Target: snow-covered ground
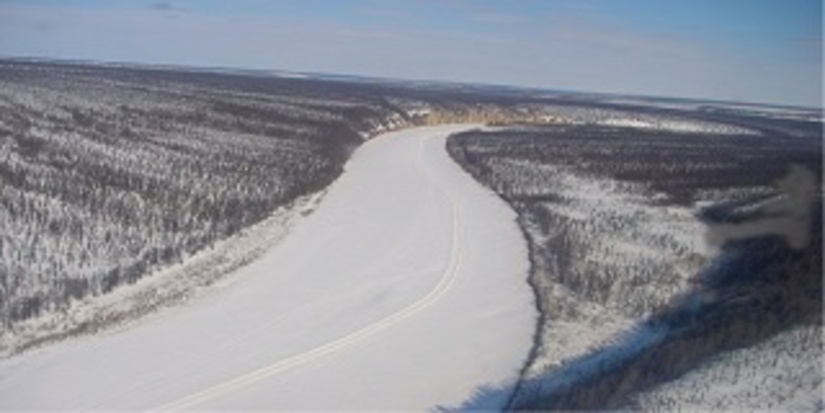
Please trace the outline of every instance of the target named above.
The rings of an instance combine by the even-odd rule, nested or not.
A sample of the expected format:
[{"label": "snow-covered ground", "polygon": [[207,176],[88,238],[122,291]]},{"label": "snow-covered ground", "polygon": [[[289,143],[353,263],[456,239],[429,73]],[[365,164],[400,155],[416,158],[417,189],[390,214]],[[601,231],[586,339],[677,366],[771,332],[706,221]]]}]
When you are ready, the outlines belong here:
[{"label": "snow-covered ground", "polygon": [[211,292],[182,305],[146,318],[131,327],[61,343],[0,362],[0,409],[419,409],[457,405],[482,386],[502,386],[516,379],[530,346],[536,318],[532,292],[525,281],[528,273],[527,250],[511,209],[458,168],[444,151],[444,137],[466,125],[410,129],[386,134],[361,146],[314,213],[296,224],[288,237],[258,260],[242,268]]},{"label": "snow-covered ground", "polygon": [[635,111],[631,109],[625,110],[592,106],[558,105],[542,105],[542,112],[553,116],[554,122],[578,125],[599,125],[684,133],[730,135],[761,135],[757,130],[726,123],[695,119],[671,114]]}]

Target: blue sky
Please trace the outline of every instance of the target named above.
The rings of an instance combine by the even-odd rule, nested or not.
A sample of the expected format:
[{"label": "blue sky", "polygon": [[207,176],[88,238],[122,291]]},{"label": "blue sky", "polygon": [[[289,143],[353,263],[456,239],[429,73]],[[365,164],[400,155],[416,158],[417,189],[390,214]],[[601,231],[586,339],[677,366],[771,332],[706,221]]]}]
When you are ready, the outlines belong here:
[{"label": "blue sky", "polygon": [[0,0],[0,56],[26,56],[307,71],[405,78],[479,82],[589,91],[723,99],[822,107],[822,0],[255,0],[75,0]]}]

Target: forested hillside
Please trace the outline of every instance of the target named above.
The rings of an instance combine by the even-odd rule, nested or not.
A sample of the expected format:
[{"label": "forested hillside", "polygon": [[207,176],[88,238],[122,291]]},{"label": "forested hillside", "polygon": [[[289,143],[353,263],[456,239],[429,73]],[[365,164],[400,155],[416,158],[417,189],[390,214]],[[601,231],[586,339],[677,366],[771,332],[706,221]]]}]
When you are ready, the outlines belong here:
[{"label": "forested hillside", "polygon": [[[185,299],[193,286],[214,282],[219,274],[241,265],[285,230],[291,212],[304,195],[317,194],[339,176],[351,153],[365,140],[387,130],[421,124],[545,119],[541,103],[481,90],[444,85],[421,87],[395,82],[376,82],[284,77],[258,72],[233,72],[74,63],[0,60],[0,309],[0,349],[13,352],[49,338],[98,329],[152,311],[166,302]],[[113,299],[104,307],[78,308],[77,302],[103,303],[95,300],[177,264],[185,265],[166,285],[132,294],[129,299]],[[235,236],[247,237],[244,248],[216,251],[210,259],[191,260],[197,254],[213,251],[217,243]],[[265,221],[268,229],[241,232]]]},{"label": "forested hillside", "polygon": [[[676,120],[684,127],[672,128],[674,121],[657,121],[655,110],[644,110],[638,115],[605,123],[602,117],[591,117],[574,124],[512,127],[462,133],[451,137],[447,150],[475,178],[492,188],[513,206],[530,245],[533,283],[542,315],[534,353],[510,407],[531,409],[616,408],[631,394],[684,373],[712,355],[757,343],[793,326],[812,326],[821,332],[821,193],[822,150],[821,131],[812,122],[781,120],[737,114],[727,119],[731,126],[706,128],[708,120],[724,126],[725,117],[695,112]],[[735,408],[742,403],[735,398],[702,400],[672,393],[639,400],[637,408],[670,408],[684,404],[700,409]],[[789,363],[781,369],[752,369],[744,380],[753,381],[753,391],[783,394],[770,389],[775,376],[803,366]],[[809,334],[797,334],[780,341],[807,355],[796,360],[821,358],[821,348],[810,346]],[[793,377],[802,393],[815,395],[822,369]],[[781,399],[768,397],[753,405],[768,408],[788,407],[786,393]],[[779,355],[761,361],[775,366]]]}]

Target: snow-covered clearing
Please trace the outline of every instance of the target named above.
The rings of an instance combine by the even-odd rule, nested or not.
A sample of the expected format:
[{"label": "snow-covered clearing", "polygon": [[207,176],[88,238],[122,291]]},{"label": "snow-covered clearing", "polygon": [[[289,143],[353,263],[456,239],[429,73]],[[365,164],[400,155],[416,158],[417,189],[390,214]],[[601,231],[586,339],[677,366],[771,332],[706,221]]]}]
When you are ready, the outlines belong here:
[{"label": "snow-covered clearing", "polygon": [[386,134],[361,146],[314,214],[296,223],[289,235],[279,245],[233,275],[213,292],[158,314],[130,328],[68,341],[0,362],[0,409],[419,409],[458,405],[482,385],[501,386],[515,380],[529,350],[536,317],[529,285],[527,251],[513,213],[500,199],[467,176],[446,154],[443,138],[467,125],[410,129]]}]

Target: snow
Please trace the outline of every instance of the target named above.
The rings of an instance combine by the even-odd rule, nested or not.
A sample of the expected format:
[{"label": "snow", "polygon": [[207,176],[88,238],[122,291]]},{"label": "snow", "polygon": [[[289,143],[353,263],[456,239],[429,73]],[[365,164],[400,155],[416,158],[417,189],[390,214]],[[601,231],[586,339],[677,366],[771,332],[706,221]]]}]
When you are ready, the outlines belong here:
[{"label": "snow", "polygon": [[595,123],[608,126],[627,127],[645,129],[661,130],[685,133],[716,134],[756,134],[757,132],[752,130],[731,125],[706,121],[688,120],[680,120],[676,118],[664,116],[655,116],[649,115],[641,119],[629,117],[608,118]]},{"label": "snow", "polygon": [[655,130],[659,130],[686,133],[731,135],[761,135],[759,131],[752,129],[719,122],[694,119],[687,117],[662,113],[643,112],[587,106],[555,105],[550,104],[541,106],[541,111],[552,118],[554,123],[580,124],[587,124]]},{"label": "snow", "polygon": [[536,315],[526,278],[528,273],[527,248],[515,222],[516,214],[491,192],[481,187],[450,160],[444,149],[444,137],[469,125],[408,129],[389,133],[365,143],[355,154],[341,178],[332,185],[315,212],[295,223],[291,233],[279,244],[207,293],[127,328],[65,342],[0,361],[0,409],[358,409],[428,409],[461,404],[482,386],[504,386],[516,380],[531,343]]}]

